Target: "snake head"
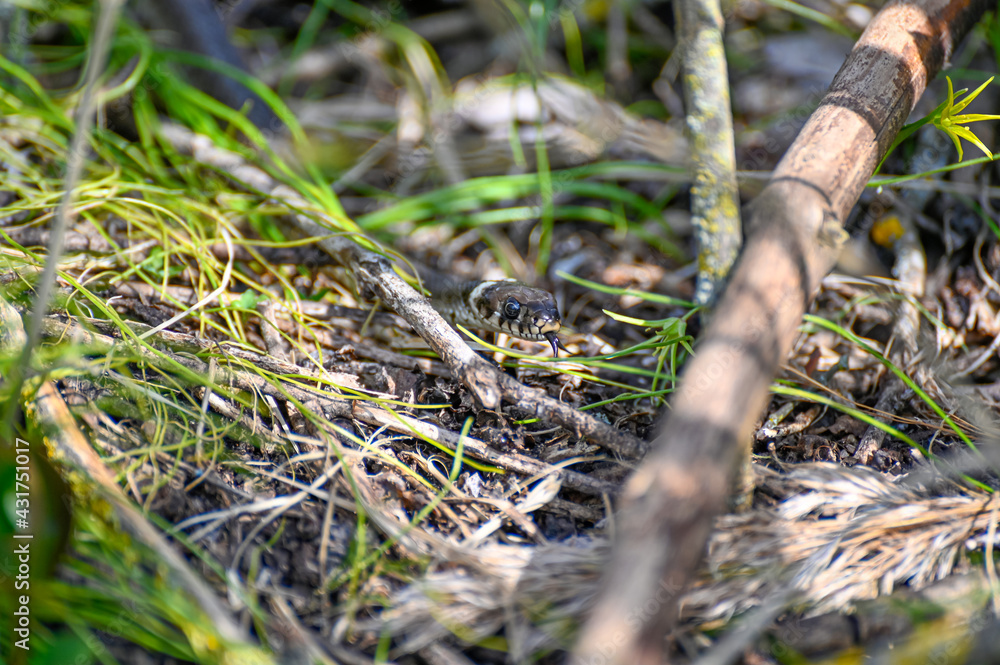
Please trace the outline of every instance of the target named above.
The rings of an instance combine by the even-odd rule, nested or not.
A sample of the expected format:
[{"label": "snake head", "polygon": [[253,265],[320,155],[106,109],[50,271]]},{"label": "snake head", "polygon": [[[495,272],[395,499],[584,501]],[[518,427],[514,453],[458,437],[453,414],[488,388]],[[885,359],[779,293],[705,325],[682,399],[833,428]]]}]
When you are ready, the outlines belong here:
[{"label": "snake head", "polygon": [[511,280],[497,280],[481,283],[469,294],[469,307],[477,312],[480,319],[479,327],[529,340],[548,340],[556,357],[558,348],[563,348],[556,334],[561,329],[561,319],[555,299],[551,293]]}]

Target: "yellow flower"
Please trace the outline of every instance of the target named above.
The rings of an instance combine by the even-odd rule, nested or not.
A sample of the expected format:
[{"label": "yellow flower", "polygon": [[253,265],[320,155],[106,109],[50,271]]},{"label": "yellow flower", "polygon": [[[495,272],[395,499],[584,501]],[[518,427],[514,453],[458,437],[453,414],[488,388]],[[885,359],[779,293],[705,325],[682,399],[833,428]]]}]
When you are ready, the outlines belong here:
[{"label": "yellow flower", "polygon": [[[992,159],[992,153],[972,131],[961,125],[984,120],[1000,119],[1000,115],[971,114],[963,115],[955,115],[964,109],[995,78],[992,77],[963,99],[956,101],[951,78],[946,76],[948,85],[948,99],[943,105],[940,111],[940,115],[933,119],[933,124],[946,133],[953,141],[958,152],[959,160],[962,161],[963,151],[959,138],[963,138],[980,148],[986,155]],[[961,90],[958,94],[962,94],[966,90]]]}]

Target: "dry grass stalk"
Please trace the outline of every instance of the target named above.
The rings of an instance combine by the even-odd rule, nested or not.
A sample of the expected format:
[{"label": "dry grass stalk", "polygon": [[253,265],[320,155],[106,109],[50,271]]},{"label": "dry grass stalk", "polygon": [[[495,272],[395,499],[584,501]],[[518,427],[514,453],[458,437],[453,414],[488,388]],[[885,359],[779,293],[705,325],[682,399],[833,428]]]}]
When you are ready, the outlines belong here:
[{"label": "dry grass stalk", "polygon": [[[961,552],[982,547],[995,516],[988,493],[975,491],[943,497],[861,468],[847,469],[835,464],[802,464],[782,474],[756,465],[759,490],[780,499],[776,505],[720,518],[710,541],[708,563],[695,587],[679,602],[687,625],[697,626],[727,618],[777,597],[787,597],[787,605],[808,616],[848,609],[856,602],[891,593],[902,585],[916,590],[970,567]],[[595,600],[600,574],[610,555],[609,543],[603,538],[587,539],[541,546],[486,545],[453,558],[454,548],[449,548],[449,565],[434,568],[424,577],[397,592],[379,619],[360,626],[376,635],[391,634],[399,645],[394,658],[450,637],[472,644],[504,629],[513,663],[545,649],[563,648]]]}]

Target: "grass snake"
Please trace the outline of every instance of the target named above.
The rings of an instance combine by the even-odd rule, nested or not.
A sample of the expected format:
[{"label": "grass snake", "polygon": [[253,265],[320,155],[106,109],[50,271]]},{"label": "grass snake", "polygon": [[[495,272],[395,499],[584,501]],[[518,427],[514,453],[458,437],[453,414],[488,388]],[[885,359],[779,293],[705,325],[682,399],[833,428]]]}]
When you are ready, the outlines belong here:
[{"label": "grass snake", "polygon": [[561,318],[554,296],[549,292],[511,279],[459,281],[435,271],[421,271],[424,286],[431,292],[431,304],[451,325],[506,334],[523,339],[535,341],[546,340],[552,346],[553,354],[557,358],[559,347],[565,349],[557,335],[561,327]]}]

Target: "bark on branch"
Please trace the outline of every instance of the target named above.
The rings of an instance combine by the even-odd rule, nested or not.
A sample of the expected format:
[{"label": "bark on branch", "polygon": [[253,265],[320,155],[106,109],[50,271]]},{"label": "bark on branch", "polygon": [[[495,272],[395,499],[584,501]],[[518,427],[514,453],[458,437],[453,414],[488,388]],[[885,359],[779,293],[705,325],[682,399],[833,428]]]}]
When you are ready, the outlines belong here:
[{"label": "bark on branch", "polygon": [[600,654],[602,663],[627,664],[661,663],[665,636],[676,621],[679,596],[701,558],[714,516],[721,511],[742,446],[763,406],[772,377],[790,349],[800,319],[820,279],[831,269],[845,234],[841,226],[874,169],[925,88],[947,60],[955,45],[989,6],[985,0],[892,2],[877,15],[848,57],[820,105],[776,169],[771,181],[750,208],[745,249],[696,356],[692,359],[652,454],[627,485],[615,554],[599,602],[576,647],[572,663],[587,663]]}]

